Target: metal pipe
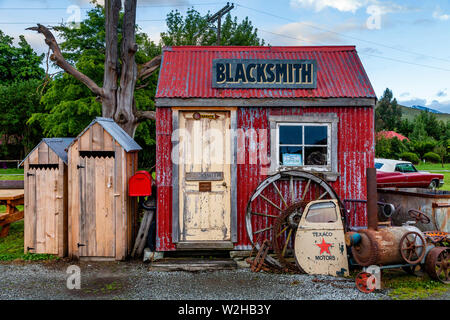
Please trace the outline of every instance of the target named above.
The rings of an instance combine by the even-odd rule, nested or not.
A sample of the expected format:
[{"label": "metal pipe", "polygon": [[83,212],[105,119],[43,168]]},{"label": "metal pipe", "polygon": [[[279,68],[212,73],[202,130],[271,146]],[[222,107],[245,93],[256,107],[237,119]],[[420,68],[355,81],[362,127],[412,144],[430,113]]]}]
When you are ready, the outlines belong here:
[{"label": "metal pipe", "polygon": [[376,172],[376,168],[366,168],[367,186],[367,209],[368,229],[373,230],[378,230],[378,219],[377,196],[377,189]]}]

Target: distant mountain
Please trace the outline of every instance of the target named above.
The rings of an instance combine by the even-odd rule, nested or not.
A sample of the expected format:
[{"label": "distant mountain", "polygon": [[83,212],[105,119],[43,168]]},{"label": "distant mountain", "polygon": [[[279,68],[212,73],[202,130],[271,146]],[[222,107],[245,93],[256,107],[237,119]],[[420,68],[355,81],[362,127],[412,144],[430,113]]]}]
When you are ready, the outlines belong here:
[{"label": "distant mountain", "polygon": [[411,106],[411,108],[417,109],[430,112],[435,113],[441,114],[442,112],[437,110],[421,106],[416,105],[412,105],[414,106]]},{"label": "distant mountain", "polygon": [[450,119],[450,114],[446,113],[443,113],[439,111],[424,107],[418,106],[411,107],[407,107],[402,105],[398,105],[401,107],[402,113],[402,118],[406,118],[411,121],[413,120],[415,116],[419,115],[421,111],[425,110],[429,110],[430,112],[434,112],[438,120],[442,120],[445,122]]}]

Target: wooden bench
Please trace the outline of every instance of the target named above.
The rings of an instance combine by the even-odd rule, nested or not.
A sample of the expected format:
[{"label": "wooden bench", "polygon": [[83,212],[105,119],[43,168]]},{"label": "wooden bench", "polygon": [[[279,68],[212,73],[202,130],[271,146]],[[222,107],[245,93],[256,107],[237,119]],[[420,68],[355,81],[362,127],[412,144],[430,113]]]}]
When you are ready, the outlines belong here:
[{"label": "wooden bench", "polygon": [[0,189],[0,205],[6,205],[6,213],[0,213],[0,228],[1,226],[0,234],[0,238],[7,236],[9,232],[10,224],[16,221],[18,221],[24,218],[24,211],[19,211],[17,208],[18,205],[24,205],[24,190],[16,189]]}]

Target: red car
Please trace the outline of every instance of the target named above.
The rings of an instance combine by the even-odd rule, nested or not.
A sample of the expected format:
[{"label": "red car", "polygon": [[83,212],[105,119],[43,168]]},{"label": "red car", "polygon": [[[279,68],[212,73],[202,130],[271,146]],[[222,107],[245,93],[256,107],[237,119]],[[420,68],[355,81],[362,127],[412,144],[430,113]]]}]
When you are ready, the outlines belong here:
[{"label": "red car", "polygon": [[375,159],[375,167],[377,170],[377,187],[381,188],[386,187],[411,188],[429,188],[434,189],[440,187],[444,184],[444,176],[441,174],[436,174],[418,171],[411,162],[385,159]]}]

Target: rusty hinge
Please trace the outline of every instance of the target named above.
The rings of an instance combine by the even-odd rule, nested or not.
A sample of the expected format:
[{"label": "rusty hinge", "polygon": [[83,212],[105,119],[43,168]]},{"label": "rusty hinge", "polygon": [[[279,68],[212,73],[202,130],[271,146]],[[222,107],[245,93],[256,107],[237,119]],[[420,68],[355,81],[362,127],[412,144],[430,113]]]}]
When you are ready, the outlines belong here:
[{"label": "rusty hinge", "polygon": [[85,167],[81,165],[77,165],[77,169],[84,168],[85,168]]},{"label": "rusty hinge", "polygon": [[35,250],[35,248],[29,247],[27,247],[27,251],[34,250]]},{"label": "rusty hinge", "polygon": [[27,173],[27,177],[30,176],[34,176],[36,174],[32,174],[28,172]]},{"label": "rusty hinge", "polygon": [[83,244],[77,243],[77,247],[79,248],[80,247],[85,246],[87,245]]}]

